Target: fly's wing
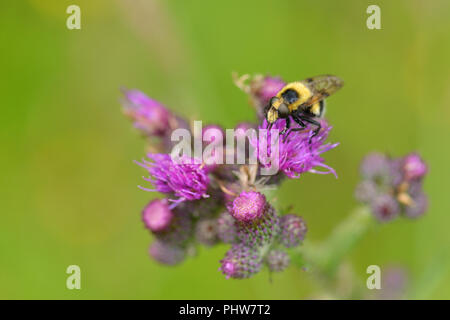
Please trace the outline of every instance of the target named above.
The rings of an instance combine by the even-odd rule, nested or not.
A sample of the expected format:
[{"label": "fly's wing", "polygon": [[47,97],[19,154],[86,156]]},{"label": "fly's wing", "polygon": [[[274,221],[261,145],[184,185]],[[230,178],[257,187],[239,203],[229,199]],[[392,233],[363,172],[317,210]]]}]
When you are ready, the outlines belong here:
[{"label": "fly's wing", "polygon": [[330,75],[322,75],[310,78],[309,78],[301,82],[305,85],[310,89],[312,94],[310,98],[305,102],[300,106],[304,108],[314,105],[316,103],[317,103],[331,95],[340,89],[344,84],[343,80],[336,76]]}]

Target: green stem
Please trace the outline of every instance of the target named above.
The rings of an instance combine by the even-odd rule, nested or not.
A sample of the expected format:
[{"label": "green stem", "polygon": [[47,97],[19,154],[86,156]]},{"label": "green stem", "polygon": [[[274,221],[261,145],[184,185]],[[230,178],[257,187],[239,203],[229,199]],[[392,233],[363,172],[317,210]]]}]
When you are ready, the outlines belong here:
[{"label": "green stem", "polygon": [[364,206],[356,209],[342,222],[336,227],[331,235],[322,244],[315,244],[308,242],[298,249],[291,252],[291,256],[292,260],[307,266],[323,275],[329,278],[334,276],[339,266],[348,253],[358,244],[365,235],[375,220],[373,218],[368,207]]}]

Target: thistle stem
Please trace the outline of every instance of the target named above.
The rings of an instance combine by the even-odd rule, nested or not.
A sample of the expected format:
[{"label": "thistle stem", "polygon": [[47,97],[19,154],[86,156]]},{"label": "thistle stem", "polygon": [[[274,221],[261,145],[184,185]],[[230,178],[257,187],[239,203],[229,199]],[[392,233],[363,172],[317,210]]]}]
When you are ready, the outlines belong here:
[{"label": "thistle stem", "polygon": [[368,207],[364,206],[355,209],[345,220],[338,225],[330,236],[324,242],[317,244],[307,242],[301,247],[295,251],[291,251],[291,257],[293,261],[297,261],[323,276],[330,278],[334,276],[341,263],[346,256],[363,238],[375,221],[372,216]]}]

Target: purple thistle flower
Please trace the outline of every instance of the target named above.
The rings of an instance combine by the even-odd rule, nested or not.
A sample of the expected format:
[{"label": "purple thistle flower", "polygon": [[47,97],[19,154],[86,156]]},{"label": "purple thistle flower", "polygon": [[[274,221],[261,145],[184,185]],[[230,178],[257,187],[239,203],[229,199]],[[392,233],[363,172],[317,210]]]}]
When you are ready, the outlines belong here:
[{"label": "purple thistle flower", "polygon": [[148,204],[144,209],[142,213],[142,219],[145,225],[150,231],[154,232],[158,232],[164,230],[168,228],[173,218],[173,214],[169,207],[167,199],[155,199]]},{"label": "purple thistle flower", "polygon": [[192,158],[182,157],[180,163],[174,162],[169,154],[148,154],[148,158],[154,161],[152,162],[144,160],[140,163],[136,163],[148,170],[150,177],[143,179],[150,182],[154,185],[155,189],[149,189],[139,186],[142,190],[149,191],[158,191],[162,193],[173,194],[178,198],[174,203],[178,203],[186,200],[190,201],[208,197],[207,192],[209,181],[208,172],[206,167],[195,163]]},{"label": "purple thistle flower", "polygon": [[393,219],[401,213],[410,218],[419,217],[425,212],[428,207],[428,203],[427,198],[423,191],[422,181],[428,170],[427,166],[420,156],[416,153],[411,153],[404,157],[394,158],[390,158],[380,153],[374,152],[367,155],[363,160],[361,164],[361,172],[363,180],[360,182],[355,190],[355,197],[360,201],[371,205],[372,212],[379,221],[389,221]]},{"label": "purple thistle flower", "polygon": [[281,231],[280,233],[279,242],[287,248],[289,248],[297,246],[303,241],[307,231],[307,227],[305,221],[300,217],[294,214],[288,214],[280,217],[280,227]]},{"label": "purple thistle flower", "polygon": [[428,207],[428,198],[423,192],[419,192],[412,197],[412,203],[406,206],[405,207],[405,216],[409,218],[417,218],[421,216],[427,211]]},{"label": "purple thistle flower", "polygon": [[222,242],[227,243],[232,243],[236,242],[237,238],[237,232],[236,221],[227,211],[223,211],[220,215],[217,221],[218,235],[219,238]]},{"label": "purple thistle flower", "polygon": [[408,188],[408,191],[407,191],[410,196],[414,198],[415,197],[420,194],[423,193],[423,181],[421,180],[415,180],[413,181],[412,181],[407,184]]},{"label": "purple thistle flower", "polygon": [[143,132],[147,135],[161,137],[165,136],[170,129],[173,115],[159,102],[150,98],[140,91],[136,90],[128,90],[124,92],[125,97],[124,104],[124,114],[131,118],[135,127]]},{"label": "purple thistle flower", "polygon": [[155,240],[151,245],[149,249],[149,253],[151,257],[160,263],[168,265],[175,265],[181,263],[185,258],[185,250],[178,246],[166,243],[159,240]]},{"label": "purple thistle flower", "polygon": [[267,255],[265,260],[268,267],[270,271],[275,272],[280,272],[284,270],[288,267],[290,263],[290,259],[289,255],[285,252],[280,250],[271,250]]},{"label": "purple thistle flower", "polygon": [[389,194],[381,194],[374,199],[371,204],[372,212],[375,217],[381,222],[386,222],[391,220],[395,218],[400,212],[400,208],[399,204],[395,198]]},{"label": "purple thistle flower", "polygon": [[202,219],[197,222],[196,226],[195,235],[196,239],[198,242],[207,246],[211,246],[217,243],[218,239],[218,227],[216,219]]},{"label": "purple thistle flower", "polygon": [[220,260],[221,266],[219,269],[225,275],[227,279],[232,278],[239,279],[248,278],[252,276],[260,271],[262,265],[260,256],[256,250],[252,248],[245,246],[241,244],[235,244],[227,251],[224,258]]},{"label": "purple thistle flower", "polygon": [[402,164],[402,168],[404,176],[407,181],[418,179],[424,177],[428,170],[427,165],[417,153],[411,153],[403,158]]},{"label": "purple thistle flower", "polygon": [[256,220],[262,216],[266,208],[266,199],[264,195],[258,192],[251,191],[247,192],[243,191],[239,196],[234,199],[231,210],[231,215],[239,221],[245,222],[249,222],[253,220]]},{"label": "purple thistle flower", "polygon": [[[302,173],[307,172],[322,174],[327,174],[331,173],[337,177],[335,170],[324,163],[324,159],[320,155],[338,146],[338,143],[332,144],[328,143],[324,143],[332,127],[331,127],[322,119],[322,129],[316,136],[311,139],[313,132],[311,125],[308,124],[304,130],[298,131],[293,131],[280,136],[278,140],[279,146],[279,157],[272,151],[271,142],[271,133],[269,132],[265,135],[260,134],[259,140],[255,138],[251,139],[251,143],[257,153],[257,157],[262,167],[272,167],[277,165],[271,162],[278,160],[278,167],[288,178],[299,178]],[[283,130],[285,126],[285,119],[280,119],[272,126],[272,130]],[[266,129],[268,124],[265,119],[260,129]],[[326,169],[326,171],[318,171],[314,167],[321,167]],[[291,128],[301,128],[298,124],[294,123]],[[261,146],[267,146],[267,150],[263,150]]]},{"label": "purple thistle flower", "polygon": [[377,152],[373,152],[364,157],[361,163],[360,170],[361,174],[365,179],[369,179],[374,181],[378,183],[387,183],[391,181],[390,177],[391,173],[391,163],[389,158],[385,155]]},{"label": "purple thistle flower", "polygon": [[378,178],[378,181],[373,180],[378,183],[379,186],[385,189],[387,188],[398,187],[403,181],[404,183],[404,176],[402,168],[403,163],[403,159],[401,158],[394,158],[389,160],[390,171],[389,174],[385,174],[388,176],[382,176]]},{"label": "purple thistle flower", "polygon": [[[257,115],[260,120],[264,119],[264,107],[268,104],[269,100],[279,92],[286,84],[281,78],[268,76],[256,75],[252,77],[248,75],[244,75],[241,77],[235,79],[236,85],[242,90],[249,95],[250,102],[257,112]],[[247,83],[248,78],[251,80]]]}]

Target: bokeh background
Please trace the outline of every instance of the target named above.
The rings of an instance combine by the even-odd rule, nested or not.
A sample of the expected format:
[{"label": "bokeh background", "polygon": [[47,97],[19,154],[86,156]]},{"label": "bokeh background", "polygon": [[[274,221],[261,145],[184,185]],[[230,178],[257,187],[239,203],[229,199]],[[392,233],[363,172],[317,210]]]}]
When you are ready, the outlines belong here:
[{"label": "bokeh background", "polygon": [[[266,271],[249,280],[239,281],[227,280],[216,270],[227,246],[200,249],[198,256],[177,267],[160,266],[147,256],[151,236],[144,229],[140,219],[140,210],[155,195],[136,189],[143,171],[131,162],[144,156],[144,142],[121,113],[119,87],[138,88],[182,115],[231,128],[239,121],[255,119],[245,95],[232,84],[231,72],[277,74],[289,81],[324,73],[337,74],[346,81],[345,88],[329,100],[327,116],[334,127],[330,140],[342,142],[340,146],[326,155],[327,162],[337,170],[340,178],[307,174],[300,179],[286,182],[279,192],[280,203],[292,205],[308,222],[310,240],[319,241],[326,238],[333,229],[354,208],[353,190],[358,180],[358,164],[363,155],[374,149],[398,156],[413,150],[419,151],[430,165],[430,173],[424,185],[431,202],[429,212],[419,220],[400,219],[372,230],[349,256],[356,274],[364,281],[367,265],[404,265],[412,279],[425,287],[415,296],[421,298],[450,298],[450,272],[444,263],[450,249],[449,159],[450,115],[450,3],[444,0],[364,1],[229,0],[225,1],[101,0],[24,0],[0,2],[1,136],[2,155],[0,159],[0,298],[124,299],[300,299],[314,295],[318,287],[308,273],[293,267],[271,279]],[[66,290],[66,267],[72,264],[81,266],[82,290]],[[71,3],[81,6],[82,30],[68,30],[66,9]],[[381,7],[382,30],[368,30],[366,9],[372,3]]]}]

